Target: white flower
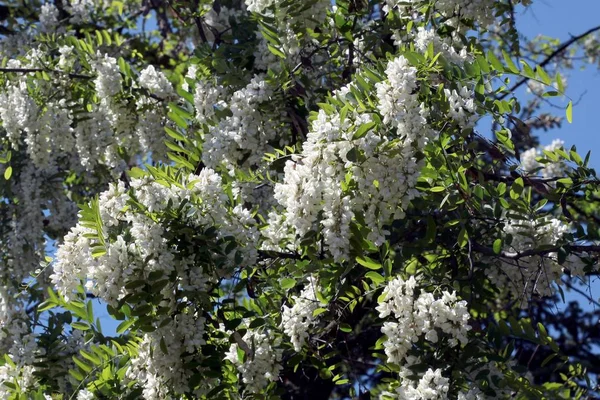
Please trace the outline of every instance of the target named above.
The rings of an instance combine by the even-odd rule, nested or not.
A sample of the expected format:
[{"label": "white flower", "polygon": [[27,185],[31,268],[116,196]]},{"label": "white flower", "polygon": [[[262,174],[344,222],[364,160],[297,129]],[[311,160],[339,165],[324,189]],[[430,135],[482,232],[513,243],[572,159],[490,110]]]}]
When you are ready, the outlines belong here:
[{"label": "white flower", "polygon": [[381,331],[387,338],[384,344],[384,349],[390,363],[402,365],[411,346],[423,335],[424,339],[432,343],[438,343],[440,332],[446,337],[451,348],[459,344],[465,345],[468,341],[467,333],[471,328],[468,323],[470,316],[468,311],[467,304],[464,300],[458,301],[455,292],[443,291],[441,298],[436,299],[432,293],[422,292],[416,297],[415,292],[417,280],[412,276],[406,281],[399,277],[388,283],[383,293],[383,299],[376,308],[380,318],[392,317],[392,321],[385,321]]},{"label": "white flower", "polygon": [[93,0],[70,0],[68,5],[65,6],[65,8],[71,15],[70,22],[74,24],[89,22],[91,19],[91,15],[95,9],[95,5]]},{"label": "white flower", "polygon": [[236,366],[242,377],[242,380],[247,390],[253,393],[258,393],[263,389],[271,382],[276,381],[282,368],[280,364],[282,351],[276,348],[278,343],[272,343],[266,332],[261,333],[255,330],[248,330],[242,339],[248,351],[244,354],[245,359],[242,363],[238,354],[239,344],[232,344],[226,355],[225,359],[229,361]]},{"label": "white flower", "polygon": [[309,277],[308,282],[299,296],[292,296],[294,305],[290,307],[283,305],[281,326],[287,336],[289,336],[296,352],[300,352],[309,337],[309,329],[314,323],[317,318],[313,316],[313,312],[320,306],[320,301],[316,298],[316,293],[319,289],[318,285],[315,277]]},{"label": "white flower", "polygon": [[39,19],[40,21],[40,30],[44,32],[49,32],[53,30],[58,25],[58,21],[59,11],[54,4],[50,3],[45,3],[41,6]]},{"label": "white flower", "polygon": [[77,394],[77,400],[93,400],[95,397],[93,393],[86,389],[82,389],[84,390],[80,390]]},{"label": "white flower", "polygon": [[150,65],[140,72],[139,82],[140,86],[150,91],[150,93],[155,95],[161,98],[167,98],[173,95],[174,93],[173,87],[166,77],[161,71],[157,71],[154,66]]},{"label": "white flower", "polygon": [[93,64],[97,76],[94,81],[95,86],[99,97],[102,99],[107,99],[119,93],[122,89],[122,79],[116,59],[105,54],[103,55],[98,52],[96,61]]}]

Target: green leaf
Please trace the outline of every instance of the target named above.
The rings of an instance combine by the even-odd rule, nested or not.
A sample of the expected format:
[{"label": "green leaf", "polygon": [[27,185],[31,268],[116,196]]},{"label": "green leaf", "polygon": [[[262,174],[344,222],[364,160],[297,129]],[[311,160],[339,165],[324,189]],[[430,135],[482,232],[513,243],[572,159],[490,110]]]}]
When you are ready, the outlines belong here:
[{"label": "green leaf", "polygon": [[315,317],[321,314],[326,312],[328,310],[324,308],[318,308],[313,311],[313,317]]},{"label": "green leaf", "polygon": [[538,76],[546,85],[550,85],[552,81],[551,79],[541,66],[537,65],[536,70]]},{"label": "green leaf", "polygon": [[164,129],[169,136],[176,140],[183,141],[185,141],[185,137],[181,135],[174,130],[168,127],[165,127]]},{"label": "green leaf", "polygon": [[353,329],[352,328],[349,324],[345,323],[342,323],[339,325],[339,329],[344,332],[348,333],[352,332]]},{"label": "green leaf", "polygon": [[458,246],[462,248],[468,243],[468,239],[469,240],[467,231],[465,227],[462,227],[459,233],[457,240]]},{"label": "green leaf", "polygon": [[569,101],[569,102],[566,108],[566,117],[568,122],[571,123],[572,123],[572,119],[573,107],[572,101]]},{"label": "green leaf", "polygon": [[524,188],[524,182],[521,176],[520,178],[515,179],[511,187],[510,193],[510,197],[515,200],[519,198]]},{"label": "green leaf", "polygon": [[280,50],[274,46],[268,43],[267,42],[267,46],[270,52],[275,55],[283,59],[286,59],[286,55]]},{"label": "green leaf", "polygon": [[361,138],[365,136],[367,132],[373,128],[376,124],[376,123],[372,121],[373,122],[368,122],[361,125],[354,134],[352,138],[354,140],[360,139]]},{"label": "green leaf", "polygon": [[12,170],[12,166],[8,166],[5,171],[4,174],[4,176],[5,180],[9,180],[12,174],[13,168]]},{"label": "green leaf", "polygon": [[520,72],[519,71],[518,67],[515,65],[510,56],[505,50],[502,50],[503,57],[505,62],[506,62],[507,66],[511,72],[516,73]]},{"label": "green leaf", "polygon": [[124,321],[117,326],[116,333],[121,334],[128,330],[135,322],[134,318],[130,320],[128,320]]},{"label": "green leaf", "polygon": [[296,280],[288,277],[289,278],[282,278],[280,282],[281,289],[288,290],[292,288],[296,285]]},{"label": "green leaf", "polygon": [[72,358],[76,365],[80,367],[81,369],[87,373],[89,373],[91,370],[92,372],[92,367],[88,365],[78,358],[74,356]]},{"label": "green leaf", "polygon": [[500,254],[500,253],[502,249],[502,239],[499,238],[495,240],[493,244],[493,250],[495,254]]},{"label": "green leaf", "polygon": [[378,285],[386,280],[385,279],[382,275],[374,271],[370,271],[365,274],[365,277],[371,280],[375,285]]},{"label": "green leaf", "polygon": [[367,256],[357,256],[356,259],[357,263],[369,269],[376,270],[381,269],[382,265],[378,262],[372,259]]},{"label": "green leaf", "polygon": [[38,312],[41,312],[57,307],[57,304],[54,302],[49,300],[41,303],[37,308]]},{"label": "green leaf", "polygon": [[487,57],[491,65],[496,71],[503,72],[505,69],[501,62],[498,59],[493,53],[494,52],[490,51],[487,53]]},{"label": "green leaf", "polygon": [[71,325],[72,328],[80,330],[85,331],[90,329],[90,325],[88,323],[84,322],[72,322]]}]

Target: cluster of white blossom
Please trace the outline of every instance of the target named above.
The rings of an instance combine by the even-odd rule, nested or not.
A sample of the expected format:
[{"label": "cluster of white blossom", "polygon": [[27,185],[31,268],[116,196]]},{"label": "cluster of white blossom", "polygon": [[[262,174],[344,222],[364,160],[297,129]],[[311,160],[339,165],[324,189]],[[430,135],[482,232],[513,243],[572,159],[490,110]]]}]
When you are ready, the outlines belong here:
[{"label": "cluster of white blossom", "polygon": [[21,367],[14,364],[7,363],[0,366],[0,382],[4,383],[0,387],[0,398],[7,399],[13,398],[15,391],[8,386],[9,385],[14,385],[20,389],[23,394],[33,389],[37,383],[37,379],[34,375],[35,369],[30,365],[25,365]]},{"label": "cluster of white blossom", "polygon": [[[0,382],[4,382],[16,384],[24,390],[32,386],[35,382],[33,374],[35,370],[34,364],[39,356],[43,354],[36,341],[36,334],[32,332],[29,323],[29,318],[22,304],[9,293],[5,287],[0,287],[0,354],[6,355],[0,368]],[[0,398],[11,398],[9,388],[3,384],[0,384]]]},{"label": "cluster of white blossom", "polygon": [[224,88],[207,80],[197,80],[194,95],[194,105],[196,113],[196,119],[201,123],[208,123],[215,115],[215,108],[217,107],[224,108],[225,106],[221,99],[225,96],[225,92]]},{"label": "cluster of white blossom", "polygon": [[94,400],[95,398],[95,396],[93,392],[91,392],[86,388],[82,390],[80,390],[77,394],[77,400]]},{"label": "cluster of white blossom", "polygon": [[[177,248],[171,247],[163,235],[168,227],[139,211],[125,207],[133,198],[150,213],[160,213],[178,209],[185,200],[185,206],[180,210],[187,224],[195,229],[216,226],[218,230],[217,239],[233,236],[241,246],[239,250],[245,265],[254,263],[256,256],[256,243],[258,232],[249,211],[237,205],[231,211],[226,207],[227,197],[222,188],[220,176],[210,169],[205,169],[198,175],[190,175],[181,182],[181,186],[173,184],[169,187],[145,178],[131,180],[131,191],[126,190],[124,183],[114,184],[99,197],[99,208],[102,224],[102,239],[105,243],[105,253],[98,257],[92,257],[93,248],[99,244],[89,235],[95,231],[83,222],[71,230],[57,252],[57,259],[51,279],[61,293],[68,296],[83,279],[89,291],[113,306],[131,290],[125,288],[126,283],[138,279],[146,279],[152,271],[162,271],[165,276],[176,270],[180,280],[178,284],[196,290],[202,290],[207,280],[211,279],[211,275],[204,275],[188,259],[179,257]],[[162,292],[167,300],[173,296],[173,289],[167,286]],[[233,266],[234,254],[228,254]],[[234,271],[219,271],[227,275]],[[114,235],[115,239],[109,239],[110,234]],[[188,212],[193,206],[194,212]]]},{"label": "cluster of white blossom", "polygon": [[[213,44],[215,37],[215,33],[221,33],[226,32],[231,29],[231,21],[239,22],[241,18],[247,15],[247,13],[244,9],[230,8],[223,4],[219,4],[218,10],[216,10],[212,3],[206,3],[199,6],[204,9],[203,21],[209,29],[204,30],[205,36],[208,43]],[[197,39],[203,40],[201,37]]]},{"label": "cluster of white blossom", "polygon": [[[558,262],[558,255],[555,251],[542,255],[534,255],[517,258],[501,258],[496,264],[497,268],[489,268],[488,278],[497,288],[519,302],[522,307],[527,307],[528,299],[534,294],[544,296],[550,296],[555,293],[556,284],[560,284],[562,275],[566,269],[574,276],[584,276],[585,263],[578,255],[570,254],[561,266]],[[533,219],[508,220],[504,229],[505,235],[512,237],[512,243],[505,245],[504,250],[509,253],[516,254],[521,252],[534,250],[546,246],[555,246],[563,241],[565,235],[569,233],[569,226],[554,218],[545,217]]]},{"label": "cluster of white blossom", "polygon": [[[139,345],[137,355],[132,358],[131,364],[126,373],[127,378],[136,382],[143,390],[143,398],[147,400],[161,400],[169,397],[172,392],[186,392],[189,386],[188,382],[194,371],[189,368],[185,368],[184,363],[199,359],[197,353],[201,351],[201,346],[206,343],[204,338],[205,330],[205,318],[188,310],[174,315],[173,319],[167,324],[150,333],[144,335]],[[205,379],[198,390],[205,391],[209,386],[211,379]]]},{"label": "cluster of white blossom", "polygon": [[158,71],[151,65],[141,71],[138,81],[141,87],[145,88],[153,95],[155,95],[162,99],[167,99],[172,98],[175,93],[171,84],[162,71]]},{"label": "cluster of white blossom", "polygon": [[441,333],[447,339],[449,347],[454,347],[460,344],[465,345],[468,341],[467,333],[471,328],[468,323],[470,316],[468,311],[467,304],[464,300],[458,300],[455,292],[442,291],[441,297],[436,299],[432,293],[417,290],[417,280],[412,276],[406,281],[399,277],[388,283],[383,293],[383,297],[377,308],[380,318],[393,317],[393,321],[385,321],[381,331],[386,337],[384,344],[384,349],[390,363],[404,365],[409,349],[422,337],[432,343],[439,343]]},{"label": "cluster of white blossom", "polygon": [[[521,154],[521,168],[528,174],[539,173],[543,178],[548,179],[566,176],[568,170],[568,166],[565,161],[562,160],[554,162],[539,163],[536,159],[538,157],[543,156],[543,152],[537,148],[531,148]],[[557,149],[560,149],[564,147],[564,141],[555,138],[552,143],[544,147],[544,150],[551,152]]]},{"label": "cluster of white blossom", "polygon": [[235,343],[231,345],[229,350],[226,354],[225,359],[231,362],[237,369],[241,375],[246,390],[252,393],[260,393],[269,383],[277,380],[282,367],[280,363],[282,355],[282,350],[277,348],[279,345],[279,339],[270,338],[268,331],[248,330],[241,340],[242,340],[245,346],[243,362],[237,352],[241,349],[239,344]]},{"label": "cluster of white blossom", "polygon": [[384,118],[384,123],[390,124],[396,128],[398,136],[405,138],[407,148],[414,142],[419,148],[423,148],[428,141],[436,134],[427,125],[428,112],[418,98],[417,69],[410,65],[409,61],[403,56],[399,56],[388,63],[385,71],[387,80],[376,84],[378,104],[378,109]]},{"label": "cluster of white blossom", "polygon": [[95,71],[97,75],[94,81],[97,94],[102,99],[109,99],[113,96],[122,91],[122,78],[117,61],[114,57],[110,57],[106,54],[102,54],[98,51],[97,58],[93,65]]},{"label": "cluster of white blossom", "polygon": [[[8,255],[1,270],[15,281],[20,281],[39,266],[44,254],[45,234],[58,238],[76,222],[76,205],[70,192],[63,185],[59,178],[66,172],[75,172],[84,186],[99,184],[96,167],[107,166],[112,176],[119,176],[136,156],[152,154],[153,159],[160,159],[165,152],[163,127],[166,123],[165,105],[144,95],[136,96],[136,109],[132,110],[128,102],[120,98],[123,88],[123,81],[116,59],[100,52],[90,55],[77,54],[71,46],[62,45],[57,52],[47,52],[37,45],[30,44],[28,52],[21,58],[8,60],[7,68],[44,68],[56,61],[59,71],[47,81],[29,73],[7,75],[0,90],[0,120],[2,133],[8,140],[11,149],[27,156],[26,160],[10,163],[14,179],[11,188],[15,202],[7,202],[10,232],[0,243],[0,252]],[[89,88],[95,91],[98,100],[84,105],[79,98],[73,98],[72,89],[73,79],[66,75],[82,56],[91,67],[92,78]],[[171,86],[161,73],[146,73],[139,84],[161,94]],[[48,3],[41,9],[47,25],[52,23],[56,10]],[[125,160],[122,148],[131,159]]]},{"label": "cluster of white blossom", "polygon": [[308,278],[308,282],[302,291],[299,296],[292,296],[294,305],[291,307],[284,305],[282,311],[282,319],[280,325],[286,335],[290,337],[291,342],[296,352],[300,352],[302,348],[305,344],[309,336],[309,330],[314,324],[317,318],[312,313],[321,306],[320,302],[317,298],[316,294],[319,289],[317,281],[315,277],[312,276]]},{"label": "cluster of white blossom", "polygon": [[[278,107],[265,110],[260,107],[272,100],[274,89],[265,81],[264,76],[256,75],[246,87],[233,93],[231,99],[227,102],[227,106],[232,115],[221,120],[215,125],[210,127],[204,136],[204,144],[202,158],[206,166],[213,168],[223,165],[233,174],[236,167],[241,166],[248,167],[258,165],[264,154],[272,150],[274,145],[282,145],[278,129],[284,119],[285,111]],[[196,94],[197,103],[196,107],[206,115],[210,115],[208,102],[218,95],[218,91],[198,89],[204,91],[200,94]]]},{"label": "cluster of white blossom", "polygon": [[[8,82],[4,92],[0,93],[0,118],[4,129],[8,138],[14,147],[18,149],[21,142],[22,130],[27,134],[35,132],[36,122],[35,117],[38,111],[38,107],[28,93],[27,84],[23,78],[16,82]],[[12,66],[19,66],[14,64]]]},{"label": "cluster of white blossom", "polygon": [[[92,0],[70,0],[66,6],[65,5],[65,10],[71,14],[70,22],[74,24],[85,23],[91,21],[92,14],[95,10],[97,4]],[[102,4],[104,2],[101,1],[96,3]]]},{"label": "cluster of white blossom", "polygon": [[450,108],[449,109],[449,116],[453,118],[463,128],[473,128],[479,117],[476,113],[476,109],[474,99],[474,91],[467,86],[462,86],[461,84],[457,84],[459,89],[444,89],[445,96],[448,100]]},{"label": "cluster of white blossom", "polygon": [[450,380],[442,375],[442,370],[429,368],[417,382],[408,378],[415,373],[409,369],[404,367],[400,371],[400,384],[393,393],[387,392],[383,392],[382,399],[417,400],[447,400],[450,386]]},{"label": "cluster of white blossom", "polygon": [[[437,0],[435,3],[435,10],[439,12],[443,16],[449,19],[446,23],[452,22],[457,23],[452,19],[472,19],[476,22],[484,27],[493,23],[495,19],[494,10],[496,4],[496,0]],[[412,14],[413,8],[425,3],[423,0],[386,0],[384,8],[384,12],[389,12],[397,6],[401,13],[406,13],[405,9],[409,8]]]},{"label": "cluster of white blossom", "polygon": [[57,26],[59,22],[58,19],[59,15],[59,11],[55,5],[51,3],[45,3],[41,5],[39,18],[40,26],[40,30],[43,32],[50,32],[54,30]]},{"label": "cluster of white blossom", "polygon": [[[325,244],[335,260],[342,260],[349,252],[350,224],[356,214],[361,213],[369,230],[368,239],[378,245],[384,242],[387,232],[383,227],[396,219],[402,219],[410,201],[419,195],[414,187],[424,161],[417,161],[417,154],[436,134],[427,124],[427,109],[418,101],[416,68],[410,66],[405,58],[401,56],[389,62],[386,72],[388,80],[376,84],[379,109],[390,129],[371,129],[362,137],[354,139],[355,132],[363,125],[372,122],[370,114],[365,113],[349,112],[342,121],[340,113],[320,110],[313,122],[301,154],[286,163],[284,181],[275,186],[275,197],[285,209],[286,224],[293,228],[294,234],[302,237],[313,229],[321,229]],[[339,99],[346,99],[350,90],[348,86],[336,92]],[[349,157],[350,150],[364,157],[359,161]]]},{"label": "cluster of white blossom", "polygon": [[[352,122],[349,118],[342,122],[338,114],[327,115],[322,109],[315,120],[304,144],[302,154],[286,162],[284,181],[275,185],[275,197],[285,209],[286,224],[293,228],[296,235],[303,236],[313,229],[318,229],[317,223],[322,226],[325,243],[333,256],[338,260],[343,258],[349,250],[349,241],[350,223],[354,215],[352,208],[350,207],[351,197],[342,191],[341,183],[345,181],[346,165],[351,162],[346,157],[353,145],[352,136]],[[356,115],[355,121],[357,126],[370,121],[368,114]],[[374,134],[355,142],[380,141]],[[320,214],[323,214],[323,219],[319,221]]]},{"label": "cluster of white blossom", "polygon": [[597,34],[591,34],[587,35],[583,42],[583,50],[588,62],[591,64],[598,64],[600,60],[600,42],[599,38]]},{"label": "cluster of white blossom", "polygon": [[466,47],[461,47],[455,48],[460,42],[447,37],[441,38],[434,29],[423,27],[418,27],[416,34],[408,35],[404,32],[399,31],[394,33],[393,37],[395,45],[401,45],[405,43],[414,43],[415,49],[424,54],[426,53],[430,44],[434,45],[433,46],[434,55],[440,53],[448,61],[462,66],[466,61],[470,61],[472,57],[467,51]]}]

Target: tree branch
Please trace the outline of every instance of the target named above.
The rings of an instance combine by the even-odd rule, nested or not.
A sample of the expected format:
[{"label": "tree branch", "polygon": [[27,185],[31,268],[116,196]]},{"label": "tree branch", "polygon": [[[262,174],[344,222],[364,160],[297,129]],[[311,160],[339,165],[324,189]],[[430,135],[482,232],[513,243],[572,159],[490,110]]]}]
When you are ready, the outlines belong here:
[{"label": "tree branch", "polygon": [[95,77],[86,75],[71,73],[66,73],[62,71],[53,70],[49,69],[37,68],[0,68],[0,73],[27,73],[44,72],[48,72],[58,74],[62,74],[67,75],[71,78],[80,79],[92,79]]},{"label": "tree branch", "polygon": [[482,254],[492,256],[514,260],[518,260],[525,257],[537,255],[546,255],[550,253],[556,252],[563,248],[566,250],[573,252],[593,252],[600,253],[600,245],[578,245],[568,244],[561,246],[556,246],[540,249],[533,249],[516,252],[501,251],[500,253],[496,253],[493,249],[474,243],[473,243],[472,247],[474,251],[478,252]]},{"label": "tree branch", "polygon": [[[600,30],[600,25],[590,29],[583,33],[577,36],[572,37],[572,38],[565,42],[543,60],[538,66],[543,67],[552,61],[555,57],[559,55],[567,48],[574,43],[583,38],[599,30]],[[508,95],[527,82],[530,78],[523,78],[514,85],[505,93],[498,98],[501,100],[508,96]]]}]

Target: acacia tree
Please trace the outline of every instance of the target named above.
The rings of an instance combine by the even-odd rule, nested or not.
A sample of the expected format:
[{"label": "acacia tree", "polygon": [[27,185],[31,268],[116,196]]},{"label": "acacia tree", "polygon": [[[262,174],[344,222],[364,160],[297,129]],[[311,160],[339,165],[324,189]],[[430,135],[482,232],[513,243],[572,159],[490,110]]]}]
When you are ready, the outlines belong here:
[{"label": "acacia tree", "polygon": [[[593,28],[562,44],[545,37],[527,41],[516,31],[515,14],[528,0],[350,1],[215,0],[163,1],[24,1],[1,3],[0,134],[0,220],[1,312],[0,325],[0,397],[13,399],[326,398],[473,399],[496,398],[581,398],[594,395],[598,365],[593,346],[598,344],[597,311],[584,311],[574,302],[564,313],[554,311],[565,287],[596,273],[599,235],[598,179],[585,158],[559,140],[541,150],[535,131],[556,128],[573,117],[571,100],[559,117],[546,112],[545,104],[567,93],[561,71],[572,68],[583,54],[591,64],[597,63],[600,45]],[[92,305],[97,298],[120,323],[115,333],[103,332]]]}]

